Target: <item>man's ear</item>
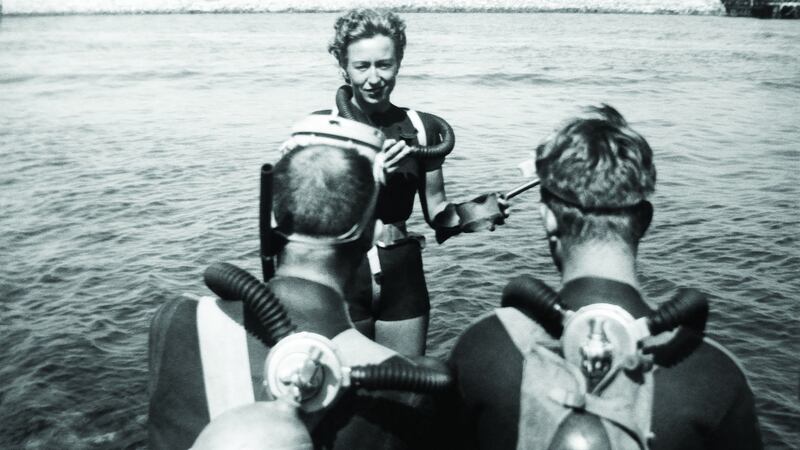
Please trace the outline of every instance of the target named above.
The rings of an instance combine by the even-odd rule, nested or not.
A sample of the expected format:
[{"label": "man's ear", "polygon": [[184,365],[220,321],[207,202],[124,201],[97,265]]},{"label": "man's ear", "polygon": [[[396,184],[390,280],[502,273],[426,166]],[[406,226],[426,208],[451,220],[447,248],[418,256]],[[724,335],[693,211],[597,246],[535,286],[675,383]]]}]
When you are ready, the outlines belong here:
[{"label": "man's ear", "polygon": [[561,272],[563,267],[563,249],[560,237],[560,231],[558,226],[558,222],[555,215],[551,209],[543,203],[540,207],[540,213],[542,218],[542,222],[546,232],[547,237],[547,241],[552,259],[557,269]]},{"label": "man's ear", "polygon": [[558,236],[559,234],[558,223],[555,215],[551,209],[545,204],[540,204],[540,213],[543,225],[547,236]]}]

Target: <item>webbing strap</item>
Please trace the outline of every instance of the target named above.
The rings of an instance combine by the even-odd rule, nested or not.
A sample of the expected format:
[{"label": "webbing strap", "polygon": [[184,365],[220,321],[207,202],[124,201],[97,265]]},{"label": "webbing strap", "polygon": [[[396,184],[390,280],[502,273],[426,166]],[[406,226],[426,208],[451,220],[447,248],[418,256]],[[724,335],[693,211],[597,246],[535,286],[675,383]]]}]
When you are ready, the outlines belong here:
[{"label": "webbing strap", "polygon": [[378,277],[381,273],[382,270],[378,253],[378,247],[374,244],[367,253],[367,258],[371,274],[370,281],[372,296],[372,302],[373,304],[380,300],[381,286],[378,282]]},{"label": "webbing strap", "polygon": [[416,111],[411,109],[406,109],[407,115],[413,126],[416,128],[417,132],[418,145],[423,146],[428,145],[428,141],[427,136],[424,125],[419,115]]},{"label": "webbing strap", "polygon": [[229,409],[254,402],[254,395],[251,378],[246,332],[244,328],[224,313],[218,306],[214,297],[203,297],[198,300],[197,313],[197,324],[200,352],[206,396],[210,418],[213,419]]},{"label": "webbing strap", "polygon": [[548,448],[559,426],[572,410],[564,406],[563,400],[574,397],[579,401],[585,392],[585,387],[582,377],[572,372],[571,367],[557,355],[537,343],[547,336],[542,328],[516,308],[501,308],[494,311],[524,359],[520,388],[520,402],[517,444],[517,450],[525,450],[535,448]]},{"label": "webbing strap", "polygon": [[373,276],[377,275],[381,273],[381,269],[377,246],[373,245],[367,253],[367,257],[370,268],[371,273]]},{"label": "webbing strap", "polygon": [[350,366],[373,364],[378,364],[397,355],[395,352],[371,340],[353,328],[350,328],[340,333],[331,339],[333,343],[337,346],[339,355],[345,365]]},{"label": "webbing strap", "polygon": [[547,349],[548,342],[554,343],[539,325],[515,308],[500,308],[494,312],[500,320],[512,341],[524,358],[520,395],[520,421],[518,427],[518,449],[547,448],[560,425],[573,409],[584,410],[603,418],[602,422],[613,448],[617,450],[633,450],[648,449],[651,426],[653,389],[654,383],[652,372],[643,372],[642,382],[635,381],[624,373],[618,373],[604,390],[596,395],[587,394],[585,378],[577,367],[567,363],[562,357]]}]

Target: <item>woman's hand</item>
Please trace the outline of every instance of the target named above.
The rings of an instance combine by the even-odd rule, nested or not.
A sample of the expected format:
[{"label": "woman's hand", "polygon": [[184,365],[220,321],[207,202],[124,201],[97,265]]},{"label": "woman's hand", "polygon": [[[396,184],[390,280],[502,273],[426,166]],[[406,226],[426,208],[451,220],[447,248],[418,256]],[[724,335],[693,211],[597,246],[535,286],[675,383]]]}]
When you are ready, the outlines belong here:
[{"label": "woman's hand", "polygon": [[402,169],[406,161],[409,161],[408,156],[412,154],[412,147],[402,140],[398,141],[394,139],[388,139],[384,142],[383,149],[385,157],[384,160],[384,170],[387,175],[394,173]]},{"label": "woman's hand", "polygon": [[509,217],[510,213],[510,206],[509,200],[505,198],[505,195],[501,193],[496,193],[497,197],[498,207],[502,216],[497,218],[490,227],[489,230],[494,231],[496,225],[501,225],[505,223],[505,219]]}]

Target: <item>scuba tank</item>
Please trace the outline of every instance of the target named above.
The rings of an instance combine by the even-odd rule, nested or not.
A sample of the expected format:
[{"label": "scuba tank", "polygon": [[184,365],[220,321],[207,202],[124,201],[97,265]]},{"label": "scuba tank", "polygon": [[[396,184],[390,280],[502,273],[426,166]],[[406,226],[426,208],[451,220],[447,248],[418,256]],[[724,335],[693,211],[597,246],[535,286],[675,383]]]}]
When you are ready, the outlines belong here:
[{"label": "scuba tank", "polygon": [[[648,338],[682,327],[699,334],[703,333],[708,313],[708,300],[701,292],[691,289],[682,289],[669,301],[647,316],[636,319],[619,306],[608,303],[594,303],[572,311],[563,304],[557,293],[539,279],[523,276],[514,279],[504,288],[502,306],[515,308],[537,322],[546,333],[558,340],[553,357],[541,359],[556,368],[542,373],[557,374],[551,385],[565,384],[565,390],[555,387],[545,394],[536,394],[549,399],[536,399],[546,405],[559,403],[564,411],[558,419],[550,419],[550,429],[545,432],[538,430],[538,434],[548,434],[549,442],[545,448],[553,450],[648,448],[652,395],[652,360],[647,347]],[[554,391],[559,391],[560,398],[554,402]],[[544,341],[536,340],[540,352]]]}]

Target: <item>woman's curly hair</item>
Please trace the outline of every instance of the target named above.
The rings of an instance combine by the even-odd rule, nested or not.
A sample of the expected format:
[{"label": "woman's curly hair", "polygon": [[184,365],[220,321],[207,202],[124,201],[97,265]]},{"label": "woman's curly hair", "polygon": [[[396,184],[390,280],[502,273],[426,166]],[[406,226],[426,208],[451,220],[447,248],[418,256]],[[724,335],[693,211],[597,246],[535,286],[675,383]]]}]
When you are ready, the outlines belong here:
[{"label": "woman's curly hair", "polygon": [[337,60],[340,66],[345,67],[347,63],[347,49],[349,45],[360,39],[369,38],[379,35],[383,35],[391,39],[394,43],[398,64],[402,61],[406,44],[405,23],[400,17],[391,12],[381,12],[371,9],[354,9],[337,18],[334,26],[335,32],[334,38],[329,45],[328,50]]}]

